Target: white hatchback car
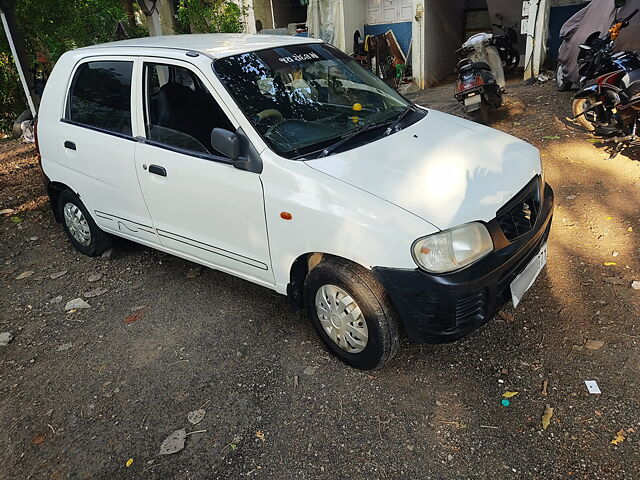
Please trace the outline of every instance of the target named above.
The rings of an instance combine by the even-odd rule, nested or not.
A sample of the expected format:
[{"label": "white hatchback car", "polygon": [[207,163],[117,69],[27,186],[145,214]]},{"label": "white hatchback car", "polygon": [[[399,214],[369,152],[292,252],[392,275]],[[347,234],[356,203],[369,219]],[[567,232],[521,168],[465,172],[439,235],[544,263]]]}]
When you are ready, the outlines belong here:
[{"label": "white hatchback car", "polygon": [[304,308],[326,346],[342,360],[362,370],[382,366],[398,350],[401,328],[412,342],[454,341],[487,322],[508,299],[517,303],[544,265],[553,207],[553,192],[545,182],[537,149],[504,133],[411,103],[340,51],[318,40],[281,36],[216,34],[144,38],[67,51],[57,62],[42,96],[37,131],[42,167],[53,210],[76,249],[88,255],[100,255],[116,235],[237,276],[287,295],[293,306]]}]

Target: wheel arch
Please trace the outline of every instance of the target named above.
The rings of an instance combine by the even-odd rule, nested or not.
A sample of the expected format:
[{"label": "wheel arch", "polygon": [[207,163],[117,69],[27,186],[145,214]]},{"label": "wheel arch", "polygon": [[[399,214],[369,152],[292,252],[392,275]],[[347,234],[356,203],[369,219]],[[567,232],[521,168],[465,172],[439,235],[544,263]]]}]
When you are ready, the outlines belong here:
[{"label": "wheel arch", "polygon": [[361,266],[363,268],[370,270],[370,268],[352,260],[336,255],[324,252],[308,252],[298,256],[291,265],[289,273],[289,282],[287,285],[287,297],[290,309],[295,312],[303,311],[304,306],[303,301],[303,291],[305,278],[312,269],[322,262],[332,259]]},{"label": "wheel arch", "polygon": [[75,191],[67,185],[61,182],[53,181],[49,181],[47,185],[47,191],[49,198],[54,217],[57,222],[61,222],[62,220],[58,207],[58,200],[61,193],[66,190],[70,190],[77,195]]}]

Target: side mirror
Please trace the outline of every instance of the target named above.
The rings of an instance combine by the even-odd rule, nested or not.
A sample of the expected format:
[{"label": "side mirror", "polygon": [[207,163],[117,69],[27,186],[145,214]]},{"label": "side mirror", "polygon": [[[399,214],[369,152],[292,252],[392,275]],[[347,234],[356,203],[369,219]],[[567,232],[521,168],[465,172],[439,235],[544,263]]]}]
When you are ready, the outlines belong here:
[{"label": "side mirror", "polygon": [[241,151],[241,144],[237,134],[233,132],[220,128],[214,128],[211,133],[211,144],[213,148],[232,160],[236,160],[240,157]]},{"label": "side mirror", "polygon": [[620,8],[626,5],[626,0],[614,0],[614,3],[616,8]]}]

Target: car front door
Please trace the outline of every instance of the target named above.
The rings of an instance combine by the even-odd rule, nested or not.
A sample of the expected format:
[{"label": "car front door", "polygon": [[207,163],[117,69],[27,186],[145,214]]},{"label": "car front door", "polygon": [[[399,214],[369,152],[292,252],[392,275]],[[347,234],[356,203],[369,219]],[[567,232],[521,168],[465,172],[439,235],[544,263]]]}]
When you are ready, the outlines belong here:
[{"label": "car front door", "polygon": [[144,118],[140,129],[144,134],[136,147],[135,160],[140,185],[162,245],[179,255],[266,285],[273,285],[274,279],[271,266],[264,207],[263,190],[260,175],[235,168],[232,161],[211,147],[211,131],[217,127],[233,131],[237,128],[212,94],[213,89],[203,79],[204,75],[192,65],[176,60],[145,58],[141,61],[140,80],[141,94],[137,101]]}]

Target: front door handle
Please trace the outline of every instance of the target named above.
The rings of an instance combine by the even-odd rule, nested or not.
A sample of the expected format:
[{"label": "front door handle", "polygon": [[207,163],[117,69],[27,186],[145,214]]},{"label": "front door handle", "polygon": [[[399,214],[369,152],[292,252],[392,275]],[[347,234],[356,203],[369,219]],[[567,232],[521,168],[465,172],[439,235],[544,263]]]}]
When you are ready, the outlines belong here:
[{"label": "front door handle", "polygon": [[153,165],[149,165],[148,171],[153,174],[165,177],[167,176],[167,173],[165,168],[161,166],[155,165],[151,164]]},{"label": "front door handle", "polygon": [[68,140],[64,142],[64,147],[71,150],[76,150],[76,144],[73,142]]}]

